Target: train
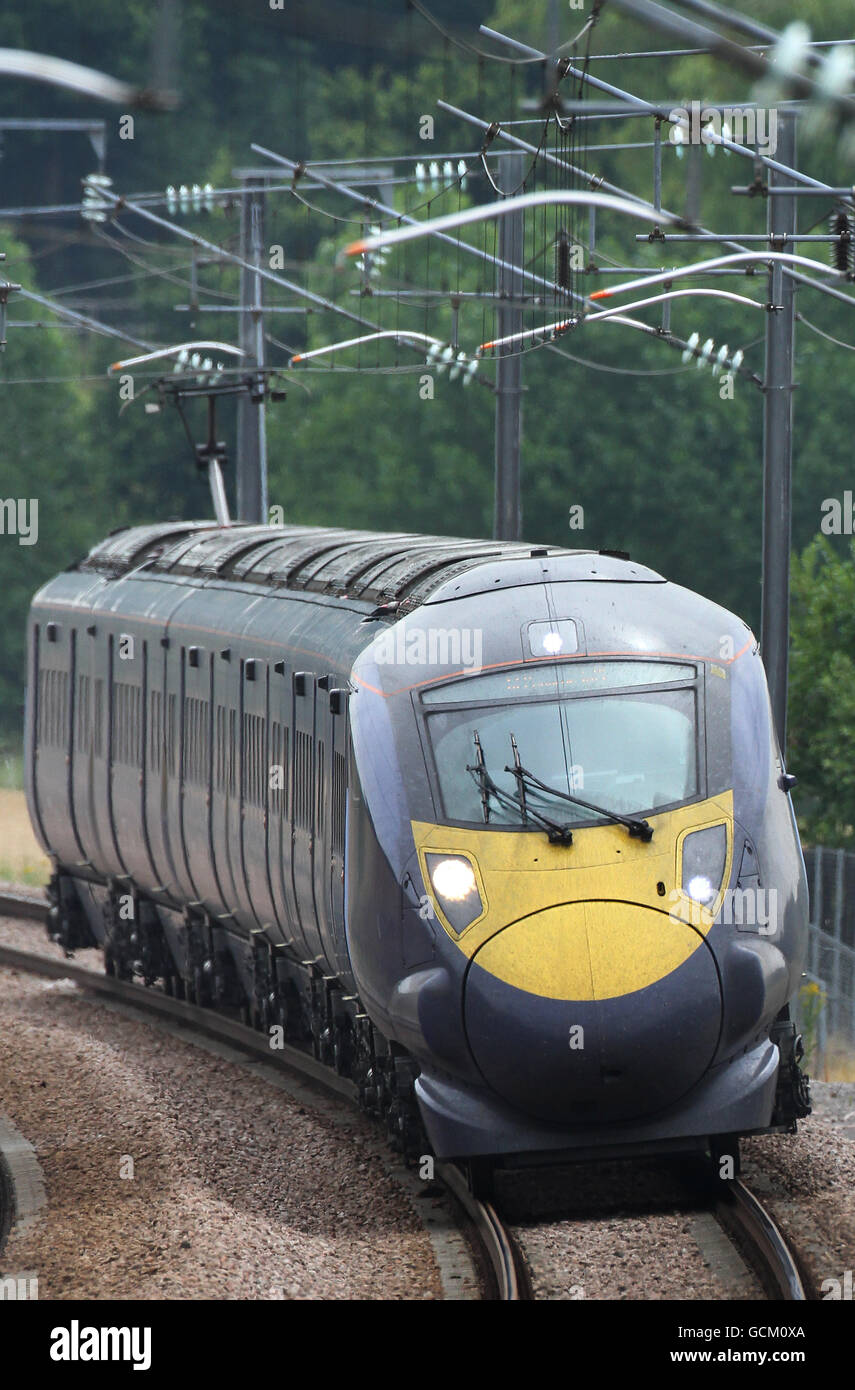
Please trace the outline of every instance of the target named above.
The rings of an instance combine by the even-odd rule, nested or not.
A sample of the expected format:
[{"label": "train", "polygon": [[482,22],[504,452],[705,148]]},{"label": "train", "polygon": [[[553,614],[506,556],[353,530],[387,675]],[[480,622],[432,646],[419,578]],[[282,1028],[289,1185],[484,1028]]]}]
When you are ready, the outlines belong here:
[{"label": "train", "polygon": [[811,1106],[791,1007],[806,959],[808,891],[794,810],[757,641],[742,619],[619,552],[327,528],[182,521],[135,526],[114,533],[35,594],[29,615],[25,761],[28,810],[51,864],[49,933],[67,952],[98,945],[111,973],[238,1016],[346,1076],[404,1153],[466,1162],[473,1174],[500,1166],[653,1153],[731,1153],[745,1134],[792,1131]]}]

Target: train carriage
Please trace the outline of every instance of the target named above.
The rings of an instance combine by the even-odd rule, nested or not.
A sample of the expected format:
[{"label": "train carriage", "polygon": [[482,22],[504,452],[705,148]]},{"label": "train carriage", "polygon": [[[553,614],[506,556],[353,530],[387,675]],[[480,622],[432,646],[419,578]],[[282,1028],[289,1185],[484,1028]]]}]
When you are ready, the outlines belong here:
[{"label": "train carriage", "polygon": [[30,610],[27,789],[33,824],[53,863],[51,932],[69,949],[97,941],[111,969],[278,1029],[357,1082],[362,1097],[410,1152],[430,1141],[437,1156],[495,1160],[717,1146],[745,1133],[791,1128],[809,1106],[788,1007],[805,963],[808,897],[798,835],[757,644],[742,620],[624,556],[587,550],[331,529],[175,523],[119,531],[39,592]]}]

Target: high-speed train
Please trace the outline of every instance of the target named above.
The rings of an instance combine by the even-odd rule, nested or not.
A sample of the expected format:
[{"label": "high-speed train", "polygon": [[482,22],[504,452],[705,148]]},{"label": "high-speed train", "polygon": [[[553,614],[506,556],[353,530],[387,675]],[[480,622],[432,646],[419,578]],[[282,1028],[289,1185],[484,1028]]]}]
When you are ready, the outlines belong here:
[{"label": "high-speed train", "polygon": [[744,1134],[790,1129],[810,1108],[789,1006],[805,964],[808,892],[795,820],[756,639],[738,617],[620,554],[544,546],[314,528],[172,523],[119,531],[37,593],[30,610],[26,785],[33,825],[53,864],[51,934],[68,949],[100,943],[110,971],[246,1017],[258,1027],[302,1045],[357,1083],[362,1098],[410,1153],[429,1143],[438,1158],[508,1161],[728,1146]]}]

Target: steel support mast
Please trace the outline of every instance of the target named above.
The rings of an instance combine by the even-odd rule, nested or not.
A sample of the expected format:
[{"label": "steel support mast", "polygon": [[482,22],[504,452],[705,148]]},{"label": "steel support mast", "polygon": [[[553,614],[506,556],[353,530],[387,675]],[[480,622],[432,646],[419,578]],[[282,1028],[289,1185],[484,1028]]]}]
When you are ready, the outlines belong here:
[{"label": "steel support mast", "polygon": [[[522,521],[520,457],[521,437],[522,361],[518,347],[497,348],[496,373],[494,521],[494,538],[517,541],[521,537]],[[496,337],[499,339],[522,331],[522,309],[507,301],[517,299],[525,292],[522,271],[524,212],[515,212],[498,220],[498,245]],[[504,193],[513,193],[524,178],[524,156],[515,153],[502,162],[501,170]]]},{"label": "steel support mast", "polygon": [[[766,328],[764,386],[761,652],[768,678],[773,715],[782,751],[786,748],[789,622],[789,585],[792,518],[792,470],[793,372],[795,317],[795,281],[777,263],[769,272],[769,309]],[[767,226],[771,250],[787,249],[786,239],[796,232],[797,198],[779,194],[767,199]],[[796,115],[793,111],[778,110],[778,160],[792,168],[796,154]],[[769,188],[790,188],[794,180],[774,170],[769,170]]]},{"label": "steel support mast", "polygon": [[[263,375],[259,374],[254,392],[239,395],[237,410],[237,519],[263,524],[268,515],[266,429]],[[261,276],[242,265],[240,279],[240,321],[239,344],[246,354],[249,368],[263,368],[265,360],[263,321],[263,281]],[[242,260],[261,268],[263,252],[264,180],[246,176],[242,179],[244,193],[241,199],[240,254]]]}]

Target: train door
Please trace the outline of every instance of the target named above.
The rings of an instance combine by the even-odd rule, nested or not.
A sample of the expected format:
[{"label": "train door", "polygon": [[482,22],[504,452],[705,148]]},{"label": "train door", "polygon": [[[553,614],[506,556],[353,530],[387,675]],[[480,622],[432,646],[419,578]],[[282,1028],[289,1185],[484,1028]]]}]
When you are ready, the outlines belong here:
[{"label": "train door", "polygon": [[34,625],[32,641],[33,742],[30,749],[31,775],[37,823],[53,852],[67,862],[77,862],[85,855],[76,830],[72,790],[72,755],[75,733],[76,658],[78,634],[69,622],[49,621]]},{"label": "train door", "polygon": [[220,910],[220,891],[212,837],[213,728],[215,717],[213,693],[215,653],[208,647],[196,642],[192,630],[187,632],[188,642],[181,648],[184,668],[183,775],[181,805],[183,846],[195,891],[194,897],[215,910]]},{"label": "train door", "polygon": [[291,747],[291,691],[284,661],[277,661],[269,668],[268,705],[270,737],[270,758],[267,837],[268,870],[272,900],[281,940],[288,942],[294,937],[294,912],[292,892],[287,890],[286,883],[290,883],[291,859],[289,796],[291,777],[290,761]]},{"label": "train door", "polygon": [[316,678],[311,672],[295,672],[293,677],[294,687],[294,742],[292,764],[292,881],[299,922],[307,953],[304,959],[322,963],[324,955],[315,903],[314,882],[314,856],[318,801],[317,758],[315,718],[317,701]]},{"label": "train door", "polygon": [[164,697],[168,710],[174,711],[175,731],[174,757],[166,788],[166,823],[164,831],[170,848],[174,882],[168,886],[173,896],[180,901],[190,901],[198,898],[188,861],[188,851],[184,836],[184,820],[182,807],[188,776],[188,724],[196,712],[193,705],[188,706],[187,699],[201,699],[196,670],[188,690],[186,682],[187,670],[186,648],[189,639],[174,626],[169,637],[164,638],[167,655]]},{"label": "train door", "polygon": [[120,627],[113,636],[112,739],[109,774],[115,838],[120,858],[127,872],[139,883],[150,882],[152,867],[145,834],[145,712],[147,700],[147,683],[148,643],[135,631]]},{"label": "train door", "polygon": [[235,840],[234,827],[239,825],[240,806],[238,752],[238,729],[240,670],[230,645],[222,645],[214,660],[212,691],[214,744],[211,819],[212,844],[224,912],[233,912],[241,901],[239,841]]},{"label": "train door", "polygon": [[351,972],[345,930],[345,854],[348,766],[349,762],[348,713],[349,692],[341,687],[330,690],[331,721],[330,792],[330,835],[329,916],[331,926],[336,972],[347,980]]},{"label": "train door", "polygon": [[276,924],[276,912],[272,897],[268,859],[269,806],[271,772],[269,697],[270,665],[267,660],[248,655],[242,662],[241,771],[242,812],[241,821],[241,859],[246,888],[245,899],[259,925],[268,928]]},{"label": "train door", "polygon": [[81,861],[102,865],[105,861],[96,806],[96,768],[104,756],[106,694],[104,672],[99,666],[98,627],[94,621],[76,636],[74,729],[71,755],[72,797],[77,831],[81,847]]}]

